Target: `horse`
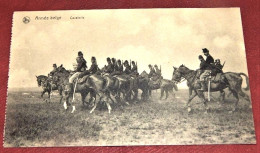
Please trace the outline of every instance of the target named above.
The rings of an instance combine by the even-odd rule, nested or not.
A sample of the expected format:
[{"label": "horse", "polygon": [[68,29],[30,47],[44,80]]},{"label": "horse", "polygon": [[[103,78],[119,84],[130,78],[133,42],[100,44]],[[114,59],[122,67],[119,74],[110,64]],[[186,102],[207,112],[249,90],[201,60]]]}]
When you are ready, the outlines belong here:
[{"label": "horse", "polygon": [[[57,78],[57,84],[59,88],[62,93],[60,100],[61,102],[63,99],[63,94],[65,97],[65,101],[63,105],[65,109],[66,110],[67,110],[69,105],[70,105],[69,99],[72,97],[73,98],[72,103],[74,100],[74,94],[76,93],[80,93],[81,95],[82,104],[84,105],[87,104],[95,103],[96,97],[95,91],[87,86],[85,81],[82,83],[80,83],[74,82],[72,90],[70,87],[69,83],[70,71],[66,70],[62,65],[58,67],[56,71],[53,75],[54,79]],[[85,99],[88,94],[89,92],[90,94],[90,101],[87,103],[86,104]],[[75,107],[76,106],[72,105],[72,109],[71,113],[73,113],[75,111]]]},{"label": "horse", "polygon": [[[224,89],[227,88],[229,89],[236,99],[235,105],[232,111],[230,112],[232,112],[236,111],[239,99],[239,95],[245,99],[246,101],[250,102],[250,100],[249,96],[245,94],[242,90],[242,83],[243,79],[241,75],[245,77],[247,86],[244,90],[249,90],[249,80],[247,75],[243,73],[227,72],[220,75],[221,80],[216,82],[211,82],[210,86],[210,91],[214,92],[219,91],[221,92],[221,101],[225,100],[224,99],[225,94]],[[182,78],[186,79],[187,80],[187,84],[189,88],[189,97],[188,101],[186,105],[188,108],[189,113],[191,111],[190,104],[193,98],[197,96],[202,100],[204,105],[206,109],[207,114],[208,110],[207,102],[203,93],[207,91],[208,90],[202,91],[200,90],[201,86],[199,81],[198,80],[197,75],[197,71],[193,70],[191,70],[182,64],[179,68],[173,67],[174,71],[172,76],[172,80],[175,81],[180,82]]]},{"label": "horse", "polygon": [[43,98],[43,96],[46,92],[48,93],[48,97],[50,100],[50,95],[51,91],[52,91],[50,82],[49,81],[47,76],[43,75],[38,75],[40,76],[36,76],[38,87],[42,87],[43,90],[41,94],[41,98]]},{"label": "horse", "polygon": [[[159,85],[155,87],[150,84],[152,84],[151,80],[148,85],[149,87],[148,92],[151,97],[151,93],[153,89],[154,90],[160,89],[161,91],[160,101],[163,97],[165,92],[166,94],[165,101],[168,97],[170,92],[172,94],[175,99],[175,93],[173,91],[174,88],[176,92],[177,90],[178,92],[178,88],[174,81],[166,79],[161,79]],[[145,71],[143,71],[140,75],[140,76],[149,80],[150,80],[148,76],[148,73]]]}]

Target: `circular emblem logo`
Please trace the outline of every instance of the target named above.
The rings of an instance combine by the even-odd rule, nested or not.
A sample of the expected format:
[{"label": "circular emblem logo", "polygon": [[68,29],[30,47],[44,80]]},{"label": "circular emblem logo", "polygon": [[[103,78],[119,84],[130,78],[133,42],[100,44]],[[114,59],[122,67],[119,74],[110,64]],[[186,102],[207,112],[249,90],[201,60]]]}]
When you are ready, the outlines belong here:
[{"label": "circular emblem logo", "polygon": [[23,22],[26,24],[30,22],[30,17],[27,16],[23,18]]}]

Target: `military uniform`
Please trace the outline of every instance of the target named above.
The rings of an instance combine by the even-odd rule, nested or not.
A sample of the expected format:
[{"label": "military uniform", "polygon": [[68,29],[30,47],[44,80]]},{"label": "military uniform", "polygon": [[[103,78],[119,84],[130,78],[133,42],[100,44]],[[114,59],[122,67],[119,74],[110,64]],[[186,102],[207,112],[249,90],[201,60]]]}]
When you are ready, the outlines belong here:
[{"label": "military uniform", "polygon": [[105,68],[105,73],[107,73],[111,74],[113,71],[113,67],[112,63],[109,63]]},{"label": "military uniform", "polygon": [[205,56],[207,56],[207,57],[204,64],[204,62],[201,62],[201,65],[204,65],[202,66],[203,68],[203,72],[200,76],[201,89],[199,90],[205,91],[207,88],[206,81],[205,79],[209,76],[211,75],[212,67],[213,63],[214,65],[214,60],[212,56],[209,54],[209,50],[205,48],[203,49],[202,49]]},{"label": "military uniform", "polygon": [[87,66],[86,65],[86,61],[83,57],[83,55],[80,51],[78,54],[80,55],[76,58],[77,64],[76,73],[73,74],[69,79],[69,83],[73,83],[74,80],[79,77],[79,76],[82,72],[86,70]]},{"label": "military uniform", "polygon": [[214,65],[214,60],[212,56],[210,54],[209,57],[208,55],[204,64],[203,62],[203,68],[204,72],[202,73],[200,77],[200,81],[205,81],[205,78],[211,75],[212,65],[213,63]]},{"label": "military uniform", "polygon": [[130,65],[126,65],[125,68],[124,73],[129,75],[130,73],[131,75],[131,70]]},{"label": "military uniform", "polygon": [[150,71],[148,75],[149,78],[153,77],[156,73],[154,69],[154,67],[153,69],[151,66]]}]

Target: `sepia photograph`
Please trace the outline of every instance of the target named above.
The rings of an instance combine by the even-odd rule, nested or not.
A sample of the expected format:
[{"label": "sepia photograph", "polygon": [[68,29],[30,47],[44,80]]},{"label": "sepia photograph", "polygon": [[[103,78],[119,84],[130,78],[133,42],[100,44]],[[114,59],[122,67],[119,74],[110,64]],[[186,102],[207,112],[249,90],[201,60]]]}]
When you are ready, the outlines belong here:
[{"label": "sepia photograph", "polygon": [[80,146],[176,145],[231,144],[256,144],[255,132],[252,109],[249,80],[240,9],[236,8],[172,8],[158,9],[116,9],[49,11],[20,11],[13,14],[11,45],[4,136],[4,147],[47,147]]}]

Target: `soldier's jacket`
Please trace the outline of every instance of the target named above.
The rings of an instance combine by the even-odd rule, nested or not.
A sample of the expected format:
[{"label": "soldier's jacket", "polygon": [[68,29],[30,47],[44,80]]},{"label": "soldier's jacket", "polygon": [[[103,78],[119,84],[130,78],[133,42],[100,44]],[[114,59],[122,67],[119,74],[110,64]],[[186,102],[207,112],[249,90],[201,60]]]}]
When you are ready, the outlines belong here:
[{"label": "soldier's jacket", "polygon": [[56,73],[57,68],[54,68],[50,73],[50,75],[54,75],[55,71]]},{"label": "soldier's jacket", "polygon": [[132,73],[137,73],[137,67],[138,66],[134,65],[131,70]]},{"label": "soldier's jacket", "polygon": [[107,73],[112,73],[113,71],[113,66],[111,62],[110,64],[109,64],[106,66],[105,71]]},{"label": "soldier's jacket", "polygon": [[76,71],[78,72],[82,72],[85,71],[87,66],[85,65],[87,64],[85,59],[82,57],[78,56],[76,59],[77,63],[77,67]]},{"label": "soldier's jacket", "polygon": [[124,73],[127,74],[131,74],[131,69],[129,65],[125,67],[125,69]]},{"label": "soldier's jacket", "polygon": [[114,64],[113,67],[114,72],[117,71],[119,71],[119,68],[117,64]]},{"label": "soldier's jacket", "polygon": [[215,75],[218,73],[223,73],[222,68],[224,67],[220,64],[216,64],[214,65],[213,66],[212,73],[210,74]]},{"label": "soldier's jacket", "polygon": [[156,72],[155,71],[156,75],[161,76],[161,71],[158,69],[155,70]]},{"label": "soldier's jacket", "polygon": [[150,74],[149,72],[148,76],[150,79],[155,73],[156,75],[154,68],[152,68],[151,70],[150,68]]},{"label": "soldier's jacket", "polygon": [[97,64],[96,63],[92,63],[92,64],[89,70],[88,70],[90,74],[95,74],[98,70],[99,69]]},{"label": "soldier's jacket", "polygon": [[122,64],[118,66],[118,71],[121,73],[123,73],[123,65]]},{"label": "soldier's jacket", "polygon": [[205,70],[211,70],[212,68],[212,64],[214,64],[214,60],[212,56],[210,55],[206,58],[205,65]]},{"label": "soldier's jacket", "polygon": [[206,65],[206,61],[202,60],[200,64],[200,70],[205,70],[207,66]]}]

